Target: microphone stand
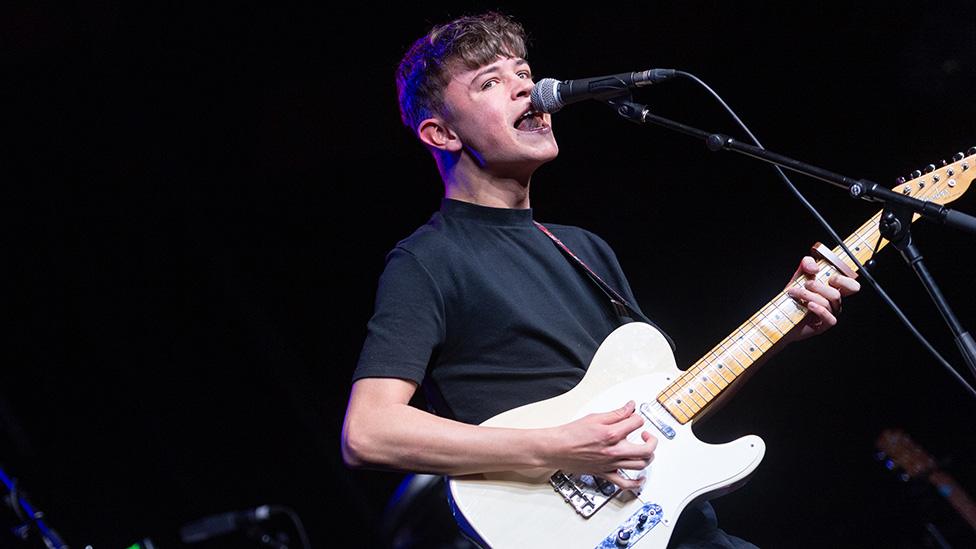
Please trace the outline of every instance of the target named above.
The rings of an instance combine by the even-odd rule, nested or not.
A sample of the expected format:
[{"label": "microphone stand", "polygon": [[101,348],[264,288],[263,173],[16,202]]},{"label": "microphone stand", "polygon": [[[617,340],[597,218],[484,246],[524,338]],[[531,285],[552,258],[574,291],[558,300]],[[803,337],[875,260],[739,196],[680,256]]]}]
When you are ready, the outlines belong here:
[{"label": "microphone stand", "polygon": [[707,132],[651,113],[648,106],[633,102],[629,92],[603,100],[622,117],[638,124],[652,123],[703,140],[710,151],[730,150],[828,183],[847,190],[851,197],[884,204],[884,208],[879,226],[881,235],[893,244],[916,274],[950,329],[972,375],[976,378],[976,342],[971,334],[961,325],[935,281],[923,263],[921,254],[911,237],[912,214],[916,213],[926,218],[976,235],[976,217],[952,210],[931,202],[919,200],[890,190],[877,183],[864,179],[856,180],[755,146],[740,142],[724,134]]}]

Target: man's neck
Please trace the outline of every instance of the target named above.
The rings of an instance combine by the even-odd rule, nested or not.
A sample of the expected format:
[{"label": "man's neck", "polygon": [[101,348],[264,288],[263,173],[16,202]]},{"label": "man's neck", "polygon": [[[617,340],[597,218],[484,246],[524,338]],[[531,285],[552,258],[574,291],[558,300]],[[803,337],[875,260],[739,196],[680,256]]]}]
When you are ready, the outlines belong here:
[{"label": "man's neck", "polygon": [[442,175],[444,181],[446,198],[467,202],[489,207],[516,209],[525,209],[530,207],[529,190],[530,177],[526,177],[524,181],[517,178],[496,177],[481,171],[464,174],[457,172]]}]

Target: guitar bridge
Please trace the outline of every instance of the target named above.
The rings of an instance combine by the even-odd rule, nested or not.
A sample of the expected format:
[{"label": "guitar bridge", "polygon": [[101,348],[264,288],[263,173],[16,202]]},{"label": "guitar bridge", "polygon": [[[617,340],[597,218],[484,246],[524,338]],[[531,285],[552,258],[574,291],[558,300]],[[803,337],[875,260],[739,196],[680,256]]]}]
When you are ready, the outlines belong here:
[{"label": "guitar bridge", "polygon": [[559,495],[575,509],[577,513],[585,518],[589,518],[618,493],[620,489],[613,483],[589,474],[565,473],[558,471],[550,477],[549,481]]}]

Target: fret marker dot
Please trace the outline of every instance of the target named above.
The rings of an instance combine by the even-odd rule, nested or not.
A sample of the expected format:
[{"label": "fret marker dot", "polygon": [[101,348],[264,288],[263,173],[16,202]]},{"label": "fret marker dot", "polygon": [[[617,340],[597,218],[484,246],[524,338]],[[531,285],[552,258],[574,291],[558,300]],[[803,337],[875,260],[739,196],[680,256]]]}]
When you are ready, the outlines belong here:
[{"label": "fret marker dot", "polygon": [[677,404],[681,404],[682,400],[681,402],[681,399],[677,399]]},{"label": "fret marker dot", "polygon": [[693,389],[690,388],[688,391],[689,393],[693,393]]},{"label": "fret marker dot", "polygon": [[753,347],[751,347],[749,348],[750,352],[752,352],[756,349]]},{"label": "fret marker dot", "polygon": [[722,364],[718,364],[717,368],[719,369],[723,368],[723,365]]}]

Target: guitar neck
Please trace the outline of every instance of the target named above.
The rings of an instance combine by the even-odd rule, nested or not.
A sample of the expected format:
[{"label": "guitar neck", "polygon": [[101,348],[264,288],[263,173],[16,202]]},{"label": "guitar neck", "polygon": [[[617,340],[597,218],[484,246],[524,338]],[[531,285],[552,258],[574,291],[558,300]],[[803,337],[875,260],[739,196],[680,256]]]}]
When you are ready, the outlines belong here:
[{"label": "guitar neck", "polygon": [[[785,289],[694,364],[679,378],[657,396],[657,400],[677,421],[683,424],[693,419],[780,340],[800,323],[807,313],[806,308],[787,295]],[[821,273],[816,276],[826,282],[826,270],[821,266]],[[803,278],[791,282],[791,286],[802,286]]]},{"label": "guitar neck", "polygon": [[[801,275],[750,318],[695,363],[680,377],[657,396],[657,401],[681,424],[691,421],[787,334],[799,325],[807,313],[807,309],[786,293],[792,287],[801,287],[808,279]],[[958,160],[952,164],[903,184],[895,190],[922,200],[942,203],[954,200],[957,194],[965,191],[976,170],[969,167],[975,157],[969,156]],[[882,212],[880,211],[844,240],[844,244],[861,265],[889,242],[880,236],[879,223]],[[837,271],[836,267],[821,258],[816,279],[824,283]],[[833,255],[853,272],[859,271],[858,266],[839,245],[833,249]],[[914,214],[912,221],[918,219],[920,215]]]}]

